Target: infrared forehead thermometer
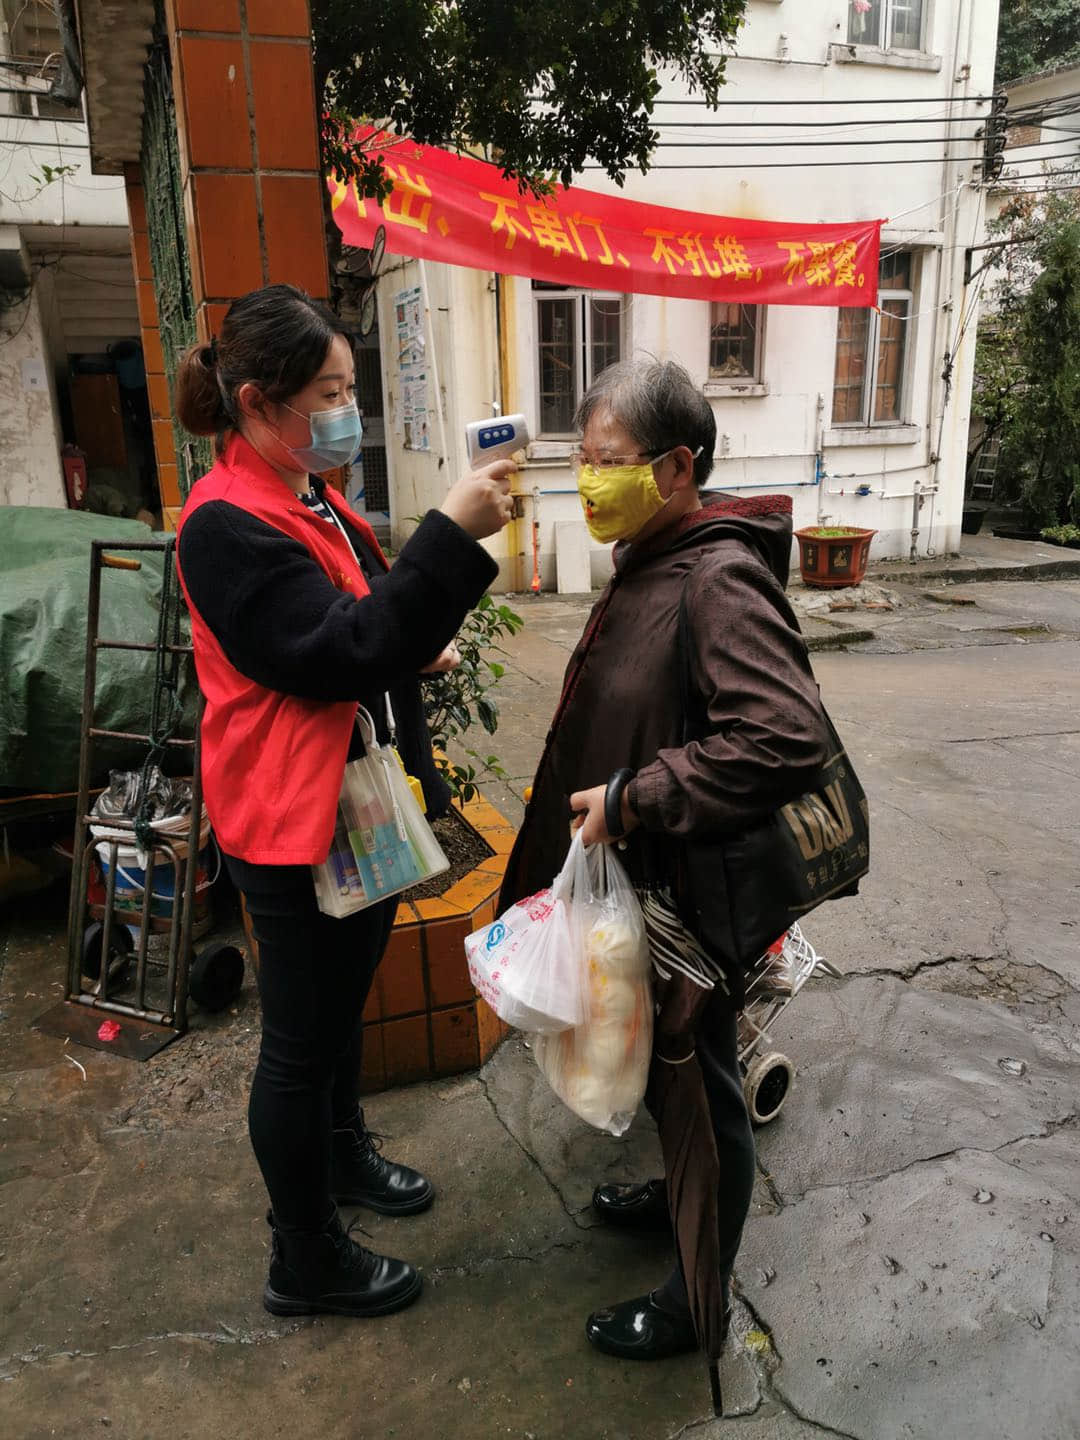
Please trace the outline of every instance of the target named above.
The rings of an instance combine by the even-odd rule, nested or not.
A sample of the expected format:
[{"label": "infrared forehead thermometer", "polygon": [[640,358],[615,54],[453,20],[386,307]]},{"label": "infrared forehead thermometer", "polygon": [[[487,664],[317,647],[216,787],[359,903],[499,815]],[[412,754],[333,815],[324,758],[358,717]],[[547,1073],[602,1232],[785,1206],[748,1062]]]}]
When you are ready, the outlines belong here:
[{"label": "infrared forehead thermometer", "polygon": [[501,459],[509,458],[515,453],[526,448],[530,439],[524,414],[513,414],[486,420],[470,422],[466,426],[466,444],[469,463],[473,469],[482,467]]}]

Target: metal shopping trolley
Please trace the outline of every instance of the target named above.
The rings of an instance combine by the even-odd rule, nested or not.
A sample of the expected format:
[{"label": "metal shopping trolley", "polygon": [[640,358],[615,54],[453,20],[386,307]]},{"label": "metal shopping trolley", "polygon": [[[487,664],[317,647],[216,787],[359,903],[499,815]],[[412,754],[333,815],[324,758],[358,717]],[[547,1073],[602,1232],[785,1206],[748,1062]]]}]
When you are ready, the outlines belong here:
[{"label": "metal shopping trolley", "polygon": [[739,1061],[745,1098],[752,1122],[761,1125],[775,1119],[787,1098],[795,1072],[793,1062],[780,1051],[768,1049],[766,1042],[769,1029],[812,976],[818,972],[835,977],[841,973],[817,953],[803,934],[799,925],[795,923],[760,959],[748,974],[745,990],[745,1005],[738,1022]]},{"label": "metal shopping trolley", "polygon": [[[191,735],[180,736],[182,667],[190,663],[191,646],[182,640],[180,598],[175,572],[175,538],[164,541],[92,542],[78,794],[69,915],[66,997],[34,1022],[39,1029],[95,1048],[110,1049],[132,1058],[146,1059],[187,1031],[189,995],[205,1010],[224,1009],[241,990],[244,970],[243,954],[233,945],[211,943],[195,954],[193,941],[210,926],[206,876],[200,884],[200,856],[208,837],[199,774],[201,699]],[[153,767],[182,751],[191,758],[190,812],[176,824],[112,815],[105,821],[91,810],[91,778],[95,774],[94,749],[98,739],[143,744],[148,748],[140,782],[144,793]],[[103,650],[139,651],[155,655],[156,667],[148,735],[111,731],[95,724],[98,654]],[[143,563],[132,551],[162,556],[162,580],[157,638],[151,641],[99,637],[102,579],[104,570],[139,571]],[[140,853],[142,864],[134,876],[124,853]]]}]

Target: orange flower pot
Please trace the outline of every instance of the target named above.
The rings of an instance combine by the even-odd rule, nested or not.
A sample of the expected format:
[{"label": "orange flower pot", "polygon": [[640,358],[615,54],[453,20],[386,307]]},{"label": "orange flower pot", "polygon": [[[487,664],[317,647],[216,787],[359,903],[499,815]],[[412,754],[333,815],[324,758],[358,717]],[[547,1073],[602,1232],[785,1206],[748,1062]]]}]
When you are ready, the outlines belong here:
[{"label": "orange flower pot", "polygon": [[817,526],[804,528],[795,532],[800,548],[800,572],[805,585],[817,588],[837,588],[858,585],[865,577],[871,541],[877,530],[842,526]]}]

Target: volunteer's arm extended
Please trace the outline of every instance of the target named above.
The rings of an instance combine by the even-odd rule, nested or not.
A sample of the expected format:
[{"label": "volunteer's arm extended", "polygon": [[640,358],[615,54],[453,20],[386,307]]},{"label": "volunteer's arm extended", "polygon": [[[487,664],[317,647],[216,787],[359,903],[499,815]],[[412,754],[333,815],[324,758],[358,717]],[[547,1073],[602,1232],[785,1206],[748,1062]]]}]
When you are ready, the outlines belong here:
[{"label": "volunteer's arm extended", "polygon": [[457,633],[462,621],[497,575],[497,565],[479,543],[442,511],[430,511],[386,575],[376,580],[372,594],[359,599],[335,587],[304,545],[226,501],[214,500],[199,507],[184,523],[179,547],[181,571],[192,602],[236,669],[264,687],[311,699],[346,700],[387,688],[428,666]]}]

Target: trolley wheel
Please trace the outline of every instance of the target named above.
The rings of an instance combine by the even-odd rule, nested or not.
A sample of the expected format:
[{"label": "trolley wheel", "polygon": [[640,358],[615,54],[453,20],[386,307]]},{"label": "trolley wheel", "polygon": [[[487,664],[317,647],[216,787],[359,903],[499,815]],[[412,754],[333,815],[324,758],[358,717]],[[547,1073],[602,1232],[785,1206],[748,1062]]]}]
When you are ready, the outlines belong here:
[{"label": "trolley wheel", "polygon": [[244,976],[244,959],[240,950],[231,944],[212,944],[201,950],[192,962],[189,974],[189,994],[204,1011],[215,1012],[224,1009],[240,992]]},{"label": "trolley wheel", "polygon": [[743,1082],[744,1095],[752,1122],[757,1126],[773,1121],[779,1113],[789,1092],[794,1076],[794,1066],[786,1056],[776,1051],[752,1060]]},{"label": "trolley wheel", "polygon": [[[127,927],[114,922],[111,928],[107,973],[108,984],[111,989],[119,984],[127,974],[134,945],[133,937]],[[102,960],[102,941],[104,928],[102,922],[92,922],[85,931],[83,938],[81,968],[83,975],[94,981],[100,980]]]}]

